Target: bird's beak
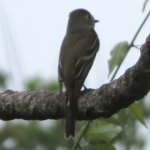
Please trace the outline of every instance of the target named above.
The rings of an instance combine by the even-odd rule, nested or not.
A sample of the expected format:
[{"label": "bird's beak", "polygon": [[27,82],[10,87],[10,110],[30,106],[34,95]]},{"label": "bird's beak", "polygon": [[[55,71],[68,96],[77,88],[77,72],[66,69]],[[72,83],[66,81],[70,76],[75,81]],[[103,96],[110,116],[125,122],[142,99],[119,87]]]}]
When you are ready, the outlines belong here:
[{"label": "bird's beak", "polygon": [[94,18],[94,23],[100,22],[98,21],[100,20],[95,19]]}]

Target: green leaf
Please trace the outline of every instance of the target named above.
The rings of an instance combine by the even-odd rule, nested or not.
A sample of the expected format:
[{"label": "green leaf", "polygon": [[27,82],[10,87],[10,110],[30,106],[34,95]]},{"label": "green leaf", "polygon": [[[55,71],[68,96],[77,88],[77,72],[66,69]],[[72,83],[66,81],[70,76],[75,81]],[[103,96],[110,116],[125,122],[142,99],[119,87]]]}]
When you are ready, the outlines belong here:
[{"label": "green leaf", "polygon": [[0,88],[5,88],[6,86],[7,75],[4,73],[0,72]]},{"label": "green leaf", "polygon": [[137,102],[133,103],[133,104],[129,106],[128,111],[131,116],[135,118],[142,124],[146,127],[147,127],[144,119],[144,113],[142,108],[139,102]]},{"label": "green leaf", "polygon": [[83,150],[81,149],[86,150],[100,150],[94,145],[95,146],[88,144],[84,144],[82,147],[80,144],[81,148],[80,150]]},{"label": "green leaf", "polygon": [[116,150],[116,148],[112,145],[108,143],[109,144],[102,144],[98,145],[98,149],[101,150]]},{"label": "green leaf", "polygon": [[82,146],[80,147],[84,150],[116,150],[114,146],[112,144],[106,143],[107,144],[102,144],[94,145],[86,144],[85,146],[85,144]]},{"label": "green leaf", "polygon": [[95,121],[90,124],[89,128],[85,134],[84,136],[87,141],[92,144],[99,144],[101,142],[109,142],[117,136],[121,131],[121,127],[117,125],[113,124],[103,120],[97,120],[99,121]]},{"label": "green leaf", "polygon": [[109,76],[115,68],[120,65],[123,60],[125,57],[129,49],[129,45],[127,41],[122,41],[124,42],[121,42],[115,45],[113,49],[112,48],[110,55],[111,53],[111,57],[109,61],[108,62],[109,72]]},{"label": "green leaf", "polygon": [[126,126],[126,125],[128,122],[128,117],[129,119],[128,112],[126,109],[123,109],[121,110],[117,113],[119,121],[119,123],[122,127]]},{"label": "green leaf", "polygon": [[50,81],[45,83],[43,87],[44,87],[44,89],[57,90],[59,88],[58,81],[56,80],[52,80]]},{"label": "green leaf", "polygon": [[52,80],[51,81],[47,81],[42,78],[37,76],[38,77],[32,78],[34,79],[29,79],[29,80],[25,82],[25,89],[29,90],[44,89],[49,89],[54,90],[58,89],[58,83],[56,79],[56,81]]},{"label": "green leaf", "polygon": [[26,82],[25,83],[25,87],[27,90],[31,90],[42,89],[43,85],[44,80],[43,82],[42,78],[38,77],[34,77],[36,78],[30,79]]}]

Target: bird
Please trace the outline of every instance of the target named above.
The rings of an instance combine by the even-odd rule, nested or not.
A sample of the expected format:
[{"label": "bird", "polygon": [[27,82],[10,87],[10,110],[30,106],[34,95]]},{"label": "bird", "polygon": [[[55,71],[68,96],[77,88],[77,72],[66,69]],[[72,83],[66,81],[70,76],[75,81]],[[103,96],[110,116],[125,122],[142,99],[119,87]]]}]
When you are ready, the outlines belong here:
[{"label": "bird", "polygon": [[65,135],[66,139],[73,139],[75,135],[75,122],[78,110],[78,98],[79,96],[85,80],[91,68],[97,53],[99,49],[100,44],[98,36],[95,30],[94,31],[95,25],[95,23],[99,22],[99,20],[95,19],[91,13],[88,10],[81,8],[74,10],[70,12],[67,26],[66,33],[63,40],[60,48],[60,52],[58,64],[58,74],[59,90],[61,97],[62,95],[63,86],[64,86],[66,91],[65,106]]}]

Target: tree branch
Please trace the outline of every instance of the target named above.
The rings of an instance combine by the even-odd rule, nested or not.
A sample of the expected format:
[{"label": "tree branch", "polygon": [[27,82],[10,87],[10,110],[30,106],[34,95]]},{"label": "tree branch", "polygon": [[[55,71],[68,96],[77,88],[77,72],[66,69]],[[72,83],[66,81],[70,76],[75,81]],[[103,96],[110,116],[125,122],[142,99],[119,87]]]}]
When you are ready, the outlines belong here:
[{"label": "tree branch", "polygon": [[[81,92],[81,96],[78,100],[78,107],[77,120],[90,120],[95,119],[101,117],[108,117],[112,115],[121,109],[127,107],[135,101],[139,100],[145,96],[149,92],[150,88],[150,34],[146,40],[145,44],[141,48],[141,55],[137,63],[132,67],[127,70],[124,75],[108,84],[105,84],[98,89],[93,90],[93,89]],[[8,90],[0,94],[0,119],[7,120],[18,119],[33,120],[56,119],[63,118],[64,116],[65,104],[64,106],[65,100],[65,94],[63,94],[62,99],[59,95],[58,91],[42,90],[33,91],[17,92]]]}]

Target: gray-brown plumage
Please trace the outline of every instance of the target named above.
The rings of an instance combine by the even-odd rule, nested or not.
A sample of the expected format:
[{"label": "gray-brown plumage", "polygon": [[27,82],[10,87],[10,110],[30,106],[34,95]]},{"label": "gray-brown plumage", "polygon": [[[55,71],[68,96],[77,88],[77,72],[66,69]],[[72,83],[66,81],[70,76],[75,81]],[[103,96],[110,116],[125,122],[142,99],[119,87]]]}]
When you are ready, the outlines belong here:
[{"label": "gray-brown plumage", "polygon": [[62,85],[64,84],[66,91],[66,112],[65,116],[66,122],[66,137],[67,139],[75,136],[75,121],[77,110],[77,100],[81,89],[92,65],[99,47],[99,40],[97,35],[94,29],[95,25],[95,23],[99,21],[94,19],[94,18],[87,10],[83,9],[76,9],[70,13],[67,29],[66,34],[64,38],[62,43],[61,48],[59,59],[58,71],[58,75],[60,86],[60,95],[62,92]]}]

